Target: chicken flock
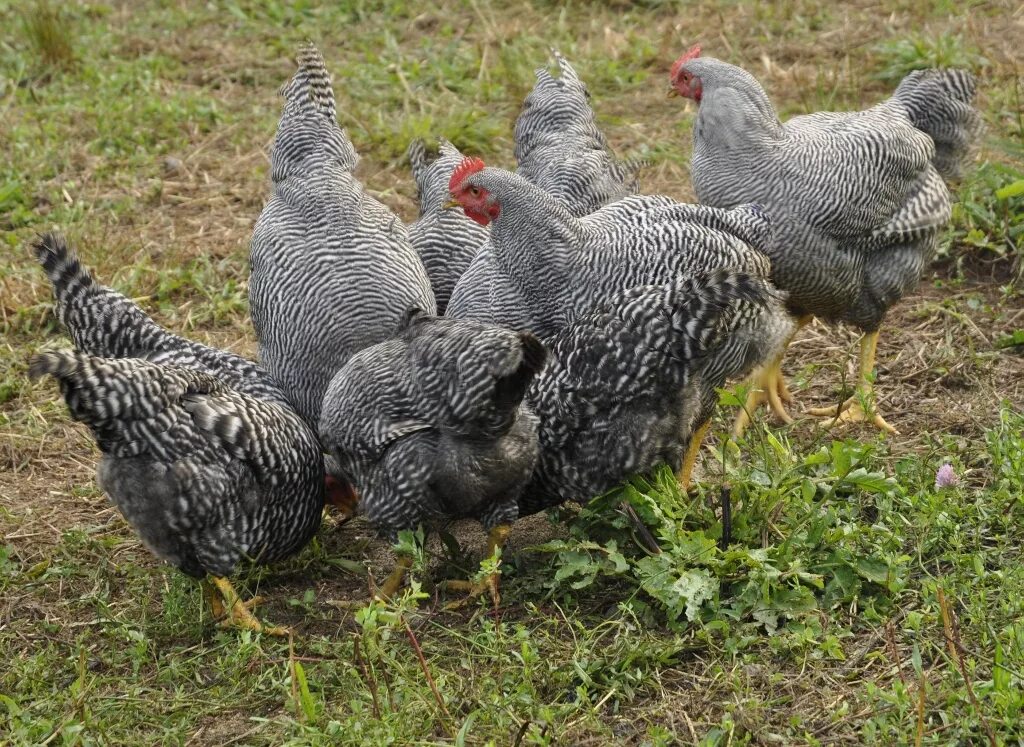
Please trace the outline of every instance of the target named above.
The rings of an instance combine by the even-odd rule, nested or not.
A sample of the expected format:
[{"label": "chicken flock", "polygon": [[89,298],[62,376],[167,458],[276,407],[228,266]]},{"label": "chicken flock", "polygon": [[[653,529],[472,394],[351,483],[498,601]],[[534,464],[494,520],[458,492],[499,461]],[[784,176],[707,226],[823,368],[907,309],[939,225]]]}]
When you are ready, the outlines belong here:
[{"label": "chicken flock", "polygon": [[[641,162],[618,160],[597,125],[586,85],[556,51],[557,76],[542,68],[514,128],[516,171],[493,167],[440,139],[436,157],[421,140],[409,144],[408,156],[420,198],[420,217],[408,227],[359,183],[356,148],[339,124],[329,75],[319,50],[307,44],[298,51],[298,70],[281,91],[285,101],[271,155],[271,193],[251,235],[249,298],[260,363],[190,341],[161,328],[133,301],[95,281],[60,234],[44,234],[34,246],[74,349],[40,352],[30,362],[30,375],[55,377],[72,417],[89,427],[102,453],[97,481],[152,553],[206,585],[213,614],[223,625],[281,635],[287,630],[258,620],[227,579],[242,562],[270,563],[296,553],[317,533],[326,507],[365,516],[383,537],[464,518],[481,521],[495,554],[518,518],[568,501],[583,502],[666,463],[687,488],[722,386],[753,376],[748,400],[734,427],[739,435],[762,402],[788,423],[790,395],[779,366],[794,332],[812,318],[851,324],[864,331],[858,389],[852,398],[812,414],[891,427],[874,406],[872,380],[878,331],[887,310],[915,286],[950,216],[947,182],[967,169],[981,132],[973,76],[957,69],[911,72],[891,98],[863,112],[811,114],[780,122],[764,90],[749,72],[690,49],[671,66],[671,92],[696,101],[691,170],[699,205],[641,192]],[[449,584],[469,592],[499,598],[497,572],[480,581]],[[396,595],[410,561],[399,556],[395,570],[376,593]]]}]

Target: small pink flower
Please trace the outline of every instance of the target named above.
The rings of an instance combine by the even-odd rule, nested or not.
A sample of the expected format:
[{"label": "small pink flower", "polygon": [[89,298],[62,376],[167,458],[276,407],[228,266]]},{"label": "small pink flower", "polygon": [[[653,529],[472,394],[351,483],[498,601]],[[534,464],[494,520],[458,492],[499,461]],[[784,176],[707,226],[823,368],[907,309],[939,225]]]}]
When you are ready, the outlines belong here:
[{"label": "small pink flower", "polygon": [[946,463],[941,466],[936,473],[935,488],[938,489],[949,487],[954,487],[960,484],[960,479],[950,464]]}]

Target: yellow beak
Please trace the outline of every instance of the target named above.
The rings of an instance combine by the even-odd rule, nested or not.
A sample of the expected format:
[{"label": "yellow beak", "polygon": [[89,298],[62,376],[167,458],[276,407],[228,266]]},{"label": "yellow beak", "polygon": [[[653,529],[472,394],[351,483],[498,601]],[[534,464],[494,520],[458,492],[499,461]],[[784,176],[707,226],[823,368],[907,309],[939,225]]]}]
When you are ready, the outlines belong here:
[{"label": "yellow beak", "polygon": [[680,96],[680,93],[674,88],[670,88],[667,94],[667,98],[670,98]]},{"label": "yellow beak", "polygon": [[442,209],[451,209],[461,207],[460,203],[454,199],[449,199],[442,205]]}]

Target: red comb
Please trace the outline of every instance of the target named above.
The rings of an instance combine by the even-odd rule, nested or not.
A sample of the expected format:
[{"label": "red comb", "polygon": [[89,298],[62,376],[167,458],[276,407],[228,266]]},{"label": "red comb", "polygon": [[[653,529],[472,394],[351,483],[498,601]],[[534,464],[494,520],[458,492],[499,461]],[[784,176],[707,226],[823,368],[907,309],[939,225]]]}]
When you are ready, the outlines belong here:
[{"label": "red comb", "polygon": [[676,60],[671,69],[670,74],[670,81],[674,84],[681,68],[685,63],[701,55],[701,48],[699,44],[696,44]]},{"label": "red comb", "polygon": [[470,175],[480,171],[485,168],[484,162],[479,158],[467,156],[460,163],[451,174],[449,185],[449,191],[454,192],[464,179]]}]

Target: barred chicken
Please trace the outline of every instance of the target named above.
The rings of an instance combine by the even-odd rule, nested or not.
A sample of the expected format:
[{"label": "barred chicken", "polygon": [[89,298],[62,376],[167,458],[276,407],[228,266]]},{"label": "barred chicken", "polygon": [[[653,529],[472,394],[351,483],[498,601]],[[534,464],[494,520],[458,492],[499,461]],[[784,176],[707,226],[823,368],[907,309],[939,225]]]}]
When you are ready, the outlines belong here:
[{"label": "barred chicken", "polygon": [[[521,405],[525,390],[543,365],[546,350],[530,333],[517,333],[484,324],[440,318],[412,310],[403,328],[391,339],[358,352],[333,379],[324,400],[320,432],[324,444],[359,491],[362,511],[385,537],[394,540],[400,530],[463,518],[477,518],[490,533],[489,555],[503,544],[509,526],[517,517],[517,499],[537,460],[537,419]],[[386,597],[394,594],[401,582],[409,560],[404,557],[380,591]],[[497,577],[490,577],[487,587],[498,603]],[[471,585],[467,588],[475,595],[485,590]]]},{"label": "barred chicken", "polygon": [[[678,203],[660,196],[629,196],[580,219],[573,216],[558,200],[518,175],[486,166],[478,159],[466,159],[453,175],[449,186],[454,200],[472,219],[492,225],[490,240],[455,287],[447,314],[533,332],[547,342],[596,304],[635,286],[665,284],[679,277],[728,269],[766,280],[770,272],[769,259],[757,249],[768,241],[771,225],[759,207],[743,206],[730,211]],[[743,361],[756,365],[775,354],[793,327],[781,304],[767,300],[755,313],[736,315],[737,325],[723,345],[714,352],[725,361]],[[711,414],[710,409],[697,427],[678,479],[688,487],[693,464]]]},{"label": "barred chicken", "polygon": [[249,610],[256,599],[243,603],[227,578],[245,559],[267,564],[296,553],[307,544],[320,525],[325,497],[323,458],[317,438],[290,408],[232,390],[219,378],[200,371],[133,358],[112,359],[68,350],[38,354],[32,359],[29,372],[33,379],[49,374],[58,380],[72,418],[89,426],[103,455],[97,470],[98,483],[153,554],[191,576],[203,580],[214,616],[229,626],[277,635],[287,635],[287,629],[261,624]]},{"label": "barred chicken", "polygon": [[[519,502],[519,515],[531,514],[567,500],[583,502],[618,485],[632,473],[648,473],[661,462],[678,471],[692,469],[690,445],[700,434],[727,379],[750,371],[757,361],[730,353],[731,336],[764,313],[779,313],[783,300],[764,277],[725,270],[680,277],[667,284],[639,286],[616,294],[584,313],[553,337],[548,365],[527,392],[527,402],[539,418],[539,463]],[[757,350],[750,345],[747,356]]]},{"label": "barred chicken", "polygon": [[289,406],[284,393],[270,375],[253,362],[234,354],[185,339],[156,324],[139,306],[119,292],[96,282],[87,268],[83,266],[62,235],[47,232],[33,245],[36,256],[52,285],[55,302],[55,314],[66,329],[77,349],[89,355],[106,358],[143,358],[155,363],[183,367],[215,376],[237,392],[269,402]]},{"label": "barred chicken", "polygon": [[514,130],[514,153],[518,166],[517,173],[556,197],[575,217],[582,217],[607,204],[638,192],[637,173],[644,164],[639,160],[618,161],[612,153],[605,137],[597,125],[588,90],[573,68],[556,49],[551,51],[560,74],[556,79],[545,67],[536,70],[537,83],[525,101]]},{"label": "barred chicken", "polygon": [[[257,418],[252,422],[281,430],[280,436],[270,432],[261,434],[260,455],[267,471],[294,464],[302,471],[318,474],[324,486],[319,493],[348,516],[355,512],[355,495],[331,459],[320,458],[320,466],[306,464],[306,446],[311,439],[316,444],[316,434],[296,419],[282,391],[266,372],[246,358],[182,338],[156,324],[139,306],[114,289],[98,284],[61,235],[50,233],[42,236],[33,249],[53,288],[56,315],[69,334],[80,355],[93,359],[91,363],[59,364],[70,371],[68,385],[78,398],[113,396],[109,388],[123,385],[128,393],[140,382],[153,381],[157,387],[180,387],[183,376],[214,377],[225,386],[233,402],[243,402],[231,412],[242,418]],[[186,459],[184,470],[191,470],[189,481],[167,484],[165,491],[146,499],[131,495],[132,483],[126,478],[104,488],[133,525],[150,521],[159,524],[167,511],[184,510],[177,506],[162,506],[177,493],[184,501],[191,501],[188,492],[202,480],[218,485],[220,466],[205,474],[188,459],[198,459],[200,465],[208,463],[210,450],[218,451],[221,446],[204,447],[191,456],[196,436],[183,426],[169,442],[153,444],[139,443],[140,452],[155,455],[151,463],[134,462],[140,467],[138,487],[145,483],[145,476],[178,469],[176,460]],[[107,406],[100,402],[68,402],[73,414],[95,430],[100,422],[89,411]],[[229,622],[252,628],[256,620],[228,601]],[[218,457],[232,475],[248,469],[243,463],[231,464],[229,450]],[[166,398],[151,403],[154,413],[171,412],[178,404]],[[152,540],[162,547],[176,544],[178,529],[171,527],[162,539]],[[102,371],[110,380],[79,381],[81,371]],[[100,471],[127,470],[134,463],[113,461]],[[275,484],[294,480],[286,473],[266,475]],[[288,533],[289,529],[252,527],[252,532]],[[225,610],[214,594],[209,597],[218,615]],[[126,364],[110,367],[100,359],[124,359]],[[225,579],[214,579],[228,597],[229,585]],[[123,506],[136,505],[134,519]],[[53,373],[45,368],[56,364],[51,360],[39,372]],[[203,378],[198,379],[203,390],[210,389]],[[312,491],[308,500],[313,501],[317,491]],[[253,402],[267,403],[267,407],[257,406]],[[223,563],[214,574],[228,566]]]},{"label": "barred chicken", "polygon": [[418,254],[430,279],[438,314],[443,314],[454,286],[488,236],[488,230],[458,211],[444,210],[444,204],[448,198],[448,184],[452,173],[463,159],[462,153],[446,140],[440,140],[438,155],[432,160],[428,158],[424,141],[417,139],[410,144],[407,153],[419,194],[420,211],[418,219],[408,227],[410,242]]},{"label": "barred chicken", "polygon": [[[888,309],[915,287],[951,213],[949,192],[943,178],[955,178],[963,169],[982,130],[980,115],[972,106],[976,80],[963,70],[914,71],[901,82],[893,97],[869,109],[850,113],[825,112],[795,117],[782,124],[759,82],[743,69],[701,54],[696,46],[676,60],[671,72],[673,91],[698,102],[691,169],[696,193],[703,204],[726,208],[753,201],[765,206],[777,228],[765,250],[772,256],[774,284],[789,293],[789,310],[805,324],[813,315],[830,322],[844,321],[864,331],[856,393],[836,406],[808,411],[838,421],[870,421],[883,430],[895,432],[874,403],[873,372],[880,326]],[[792,400],[781,374],[781,355],[756,375],[757,387],[737,421],[735,431],[741,433],[749,421],[749,413],[765,400],[786,423],[791,421],[783,403]]]},{"label": "barred chicken", "polygon": [[297,73],[283,89],[285,104],[271,155],[273,194],[256,222],[251,242],[251,277],[248,291],[252,316],[259,343],[260,361],[277,380],[300,415],[315,429],[319,425],[322,399],[332,377],[354,353],[389,337],[410,305],[433,312],[435,304],[427,273],[409,242],[405,225],[385,206],[369,195],[353,173],[358,157],[346,133],[339,127],[331,81],[320,54],[311,44],[300,49]]}]

